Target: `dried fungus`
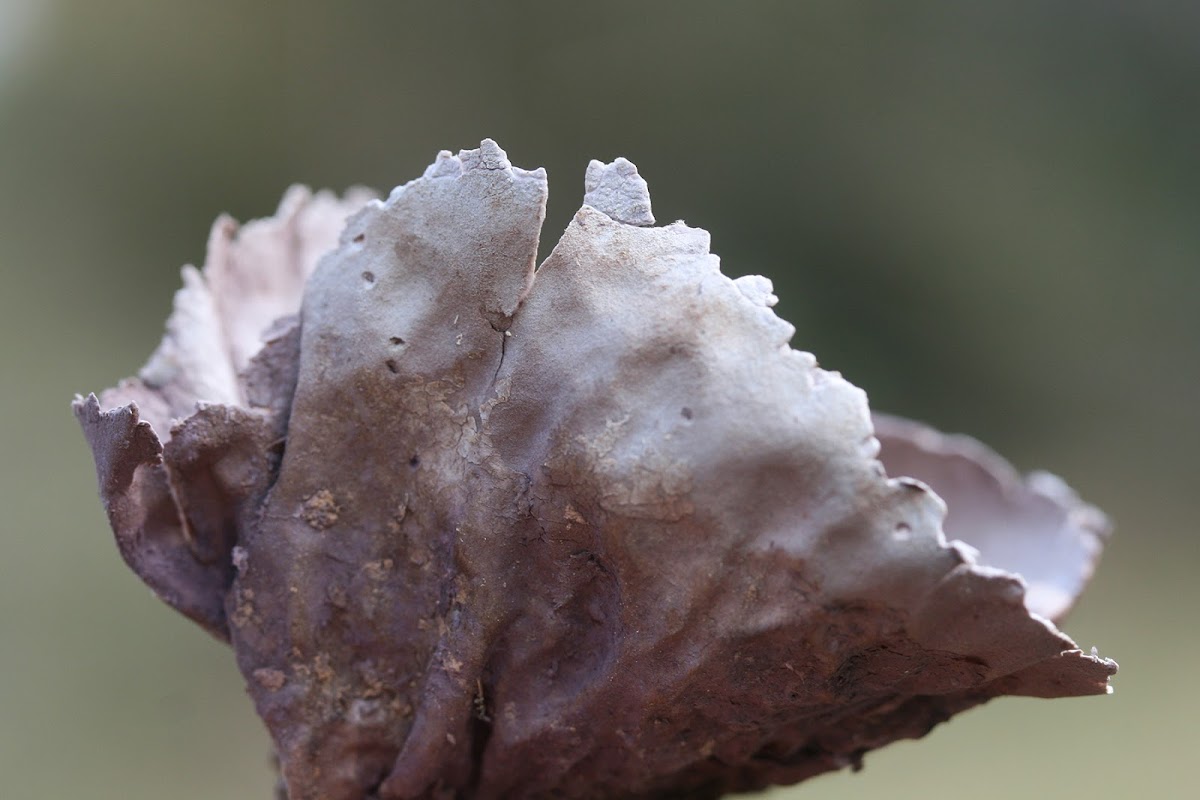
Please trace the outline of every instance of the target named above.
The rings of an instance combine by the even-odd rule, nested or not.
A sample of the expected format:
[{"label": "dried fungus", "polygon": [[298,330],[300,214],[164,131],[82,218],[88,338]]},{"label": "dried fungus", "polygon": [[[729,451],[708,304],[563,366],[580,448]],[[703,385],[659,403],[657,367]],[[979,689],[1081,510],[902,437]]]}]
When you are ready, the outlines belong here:
[{"label": "dried fungus", "polygon": [[423,176],[383,199],[289,191],[276,217],[244,226],[217,221],[203,272],[188,268],[163,343],[137,378],[74,405],[95,456],[102,496],[123,557],[161,598],[230,644],[278,752],[283,788],[290,799],[701,797],[789,782],[858,763],[864,753],[900,738],[920,736],[955,713],[1002,694],[1054,697],[1105,693],[1116,663],[1082,651],[1054,625],[1084,587],[1108,530],[1104,517],[1050,475],[1024,479],[982,445],[897,419],[871,418],[864,393],[789,345],[794,329],[775,315],[769,280],[723,276],[704,232],[679,223],[655,228],[647,186],[628,160],[588,166],[585,202],[544,264],[534,265],[547,195],[546,173],[517,169],[490,139],[474,150],[441,154]]}]

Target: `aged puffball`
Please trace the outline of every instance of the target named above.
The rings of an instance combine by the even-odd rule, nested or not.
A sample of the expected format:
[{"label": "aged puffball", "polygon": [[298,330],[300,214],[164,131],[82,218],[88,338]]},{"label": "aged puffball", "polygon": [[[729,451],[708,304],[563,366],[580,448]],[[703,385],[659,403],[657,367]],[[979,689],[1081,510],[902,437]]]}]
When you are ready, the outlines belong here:
[{"label": "aged puffball", "polygon": [[589,165],[586,200],[547,260],[534,270],[548,187],[544,170],[519,170],[490,139],[475,150],[441,154],[424,175],[379,200],[289,191],[276,217],[240,228],[224,218],[214,228],[204,272],[187,269],[163,343],[137,378],[74,405],[95,455],[104,503],[124,559],[167,602],[230,644],[278,752],[284,789],[291,799],[699,797],[799,780],[858,762],[864,752],[900,738],[920,736],[952,714],[1001,694],[1053,697],[1104,693],[1117,664],[1083,652],[1055,626],[1088,580],[1106,534],[1105,518],[1048,474],[1024,479],[982,445],[892,418],[871,419],[864,393],[789,345],[794,329],[775,315],[769,280],[724,277],[704,232],[678,223],[655,228],[646,184],[629,161]]}]

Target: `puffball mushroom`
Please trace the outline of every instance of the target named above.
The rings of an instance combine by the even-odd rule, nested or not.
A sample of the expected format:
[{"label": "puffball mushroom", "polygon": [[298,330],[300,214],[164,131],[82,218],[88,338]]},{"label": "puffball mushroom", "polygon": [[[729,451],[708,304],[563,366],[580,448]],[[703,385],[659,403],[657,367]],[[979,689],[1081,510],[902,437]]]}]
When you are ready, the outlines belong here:
[{"label": "puffball mushroom", "polygon": [[163,342],[137,377],[74,405],[95,457],[103,500],[124,559],[161,598],[231,646],[278,753],[283,790],[290,799],[703,797],[791,782],[859,762],[865,752],[900,738],[919,737],[955,713],[1001,694],[1052,697],[1106,693],[1116,663],[1082,651],[1054,625],[1085,585],[1107,533],[1105,518],[1050,475],[1024,479],[982,445],[893,418],[870,418],[865,393],[788,344],[795,330],[775,315],[769,280],[722,275],[706,232],[677,223],[655,228],[646,184],[628,160],[588,166],[585,202],[544,264],[534,267],[547,194],[546,172],[515,169],[493,140],[473,150],[442,152],[423,176],[381,200],[290,189],[275,217],[244,226],[217,221],[203,272],[187,268]]}]

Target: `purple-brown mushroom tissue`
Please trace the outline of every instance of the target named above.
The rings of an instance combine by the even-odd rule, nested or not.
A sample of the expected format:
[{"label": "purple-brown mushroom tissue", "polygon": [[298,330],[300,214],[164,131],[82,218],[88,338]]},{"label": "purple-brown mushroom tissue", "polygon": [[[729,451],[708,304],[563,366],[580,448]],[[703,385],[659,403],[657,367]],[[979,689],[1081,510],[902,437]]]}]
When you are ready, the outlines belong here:
[{"label": "purple-brown mushroom tissue", "polygon": [[789,344],[795,329],[775,315],[771,282],[759,276],[726,277],[709,249],[709,234],[679,222],[655,227],[646,183],[626,159],[587,167],[584,202],[546,261],[535,263],[548,192],[545,171],[516,169],[495,142],[439,156],[423,175],[380,200],[361,190],[339,197],[293,187],[272,219],[215,223],[203,271],[186,267],[162,343],[136,377],[74,406],[95,457],[102,498],[122,556],[160,598],[230,645],[279,757],[281,795],[296,800],[398,800],[412,798],[704,798],[796,781],[861,762],[864,753],[898,739],[919,737],[954,714],[1000,695],[1052,697],[1104,694],[1117,664],[1081,649],[1055,626],[1087,583],[1107,534],[1106,518],[1049,473],[1023,476],[978,442],[870,412],[864,392]]}]

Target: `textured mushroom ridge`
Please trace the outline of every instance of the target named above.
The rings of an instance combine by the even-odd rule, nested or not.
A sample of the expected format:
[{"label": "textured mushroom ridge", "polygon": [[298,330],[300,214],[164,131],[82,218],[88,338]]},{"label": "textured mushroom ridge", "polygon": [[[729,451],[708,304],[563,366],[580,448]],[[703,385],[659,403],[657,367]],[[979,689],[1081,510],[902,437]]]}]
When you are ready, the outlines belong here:
[{"label": "textured mushroom ridge", "polygon": [[103,499],[124,559],[167,602],[230,644],[279,754],[282,790],[292,799],[699,797],[786,783],[859,762],[863,753],[902,737],[919,737],[954,713],[1002,694],[1051,697],[1105,693],[1116,663],[1082,651],[1054,626],[1091,576],[1108,524],[1050,475],[1022,478],[981,444],[892,418],[871,419],[864,393],[789,345],[794,329],[775,315],[770,281],[723,276],[704,232],[679,223],[655,228],[646,184],[628,160],[588,166],[585,202],[546,261],[534,271],[548,188],[544,171],[515,169],[495,142],[440,156],[421,178],[395,189],[386,200],[289,191],[276,217],[239,228],[224,218],[215,225],[203,274],[188,267],[162,344],[138,377],[74,405],[95,455]]}]

